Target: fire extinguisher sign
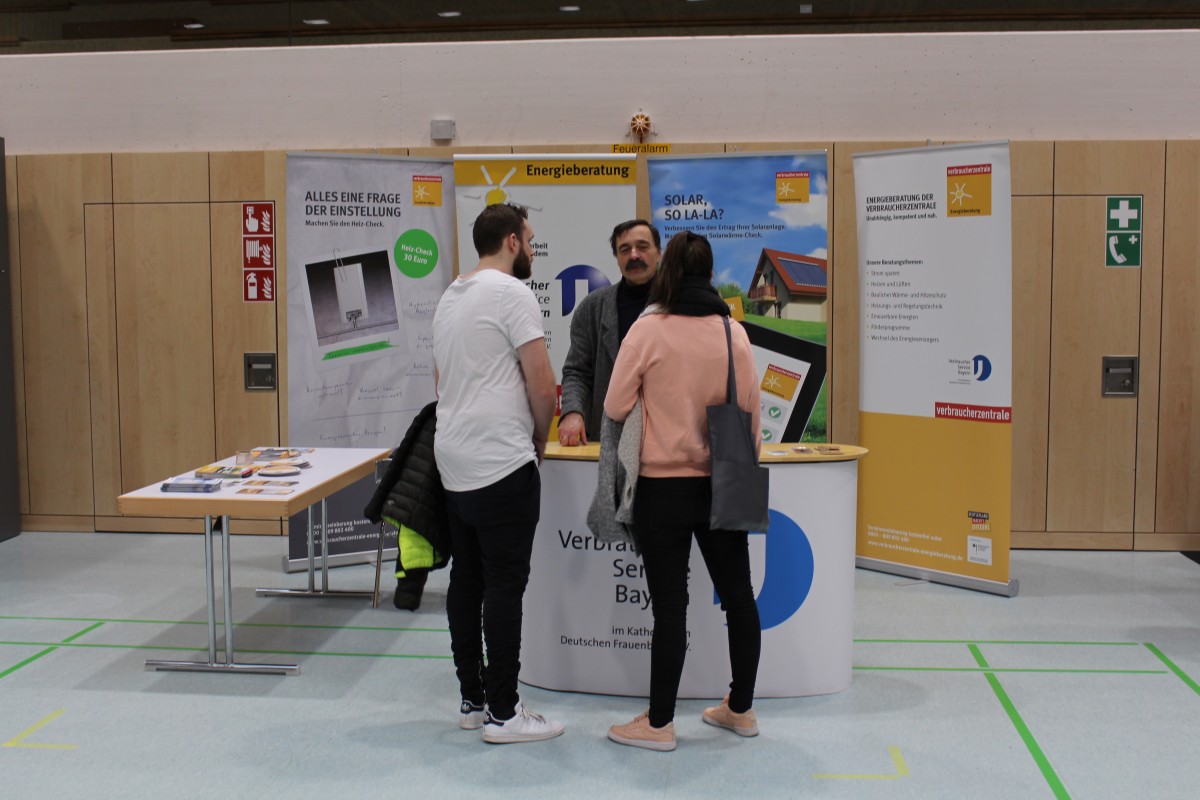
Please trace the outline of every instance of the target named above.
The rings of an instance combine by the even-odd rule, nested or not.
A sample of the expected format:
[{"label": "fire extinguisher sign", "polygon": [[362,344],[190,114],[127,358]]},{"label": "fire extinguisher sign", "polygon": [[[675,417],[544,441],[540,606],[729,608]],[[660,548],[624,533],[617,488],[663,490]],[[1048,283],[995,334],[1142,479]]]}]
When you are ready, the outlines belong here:
[{"label": "fire extinguisher sign", "polygon": [[275,209],[273,201],[242,203],[241,232],[241,252],[243,272],[243,297],[245,302],[275,302]]}]

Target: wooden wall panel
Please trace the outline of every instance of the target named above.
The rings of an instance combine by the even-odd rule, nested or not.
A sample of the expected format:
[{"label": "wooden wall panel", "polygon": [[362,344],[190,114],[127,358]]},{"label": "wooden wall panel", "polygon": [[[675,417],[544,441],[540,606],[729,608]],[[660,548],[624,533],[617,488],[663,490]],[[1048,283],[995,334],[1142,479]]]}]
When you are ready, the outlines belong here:
[{"label": "wooden wall panel", "polygon": [[[1055,188],[1056,192],[1054,290],[1054,343],[1052,367],[1049,529],[1054,530],[1152,530],[1158,442],[1157,432],[1162,252],[1162,210],[1165,167],[1165,142],[1063,142],[1055,144]],[[1143,194],[1143,267],[1135,270],[1103,268],[1104,195]],[[1099,398],[1100,357],[1104,355],[1138,355],[1140,359],[1140,394],[1139,398]],[[1073,471],[1068,463],[1074,458],[1080,466]],[[1095,196],[1062,198],[1067,194]]]},{"label": "wooden wall panel", "polygon": [[121,492],[121,467],[119,401],[117,371],[117,354],[113,208],[112,204],[96,204],[85,207],[85,238],[89,343],[90,406],[94,504],[96,514],[117,514],[116,498]]},{"label": "wooden wall panel", "polygon": [[1033,195],[1051,195],[1054,189],[1054,142],[1010,142],[1011,191],[1014,196]]},{"label": "wooden wall panel", "polygon": [[26,429],[22,316],[22,303],[20,257],[20,230],[18,208],[18,188],[17,161],[15,156],[5,156],[5,164],[7,208],[9,239],[9,272],[12,312],[14,402],[17,454],[19,514],[29,514],[28,459],[25,433]]},{"label": "wooden wall panel", "polygon": [[[279,420],[278,393],[286,390],[287,383],[276,383],[284,389],[272,391],[246,390],[244,386],[244,352],[276,352],[277,335],[275,314],[278,303],[248,303],[243,300],[241,237],[242,219],[240,203],[214,203],[211,207],[212,297],[213,355],[215,402],[216,457],[221,458],[235,454],[237,450],[279,443]],[[277,261],[276,273],[285,272],[285,264]]]},{"label": "wooden wall panel", "polygon": [[[303,151],[311,154],[330,153],[356,155],[383,156],[405,156],[409,155],[409,148],[401,147],[394,147],[390,148],[342,148],[307,150]],[[505,152],[509,151],[507,147],[503,151]],[[454,148],[450,148],[452,152]]]},{"label": "wooden wall panel", "polygon": [[[266,319],[225,295],[236,252],[226,216],[240,201],[276,200],[280,264],[286,264],[286,155],[270,152],[13,157],[7,161],[21,471],[22,526],[27,529],[130,530],[111,506],[116,489],[133,488],[240,446],[247,398],[241,387],[241,352],[276,349],[280,362],[280,386],[286,386],[286,303],[276,303]],[[1200,491],[1193,491],[1200,460],[1200,373],[1194,354],[1200,347],[1200,142],[1013,142],[1014,242],[1014,392],[1013,545],[1075,549],[1200,549]],[[852,155],[857,152],[920,146],[916,143],[835,143],[830,162],[831,437],[852,444],[858,436],[858,279]],[[1104,269],[1096,228],[1102,225],[1104,194],[1142,194],[1147,198],[1142,270]],[[1099,398],[1100,355],[1127,353],[1141,356],[1141,396],[1135,401]],[[820,149],[820,143],[676,144],[672,154]],[[511,152],[509,147],[457,148],[451,146],[361,151],[433,158],[471,152]],[[273,421],[286,442],[286,391],[280,391],[271,410],[253,409],[250,416]],[[547,146],[523,152],[608,152],[610,145]],[[85,207],[115,201],[128,203],[220,203],[201,206]],[[195,329],[180,342],[158,332],[171,327]],[[189,529],[169,521],[147,521],[146,530]],[[649,208],[643,167],[638,202],[643,216]],[[184,286],[156,283],[165,269]],[[286,296],[286,269],[279,269],[279,296]],[[272,348],[259,339],[269,329],[277,337]],[[184,374],[162,376],[186,363]],[[119,385],[120,414],[112,412]]]},{"label": "wooden wall panel", "polygon": [[859,432],[858,420],[860,393],[860,311],[856,211],[853,174],[853,155],[857,153],[917,147],[923,143],[911,142],[839,142],[834,145],[830,173],[833,220],[830,236],[830,259],[831,289],[835,299],[831,314],[836,324],[831,340],[830,361],[837,364],[837,378],[830,385],[829,425],[831,431],[836,431],[836,442],[857,445]]},{"label": "wooden wall panel", "polygon": [[77,515],[21,515],[21,527],[23,531],[41,531],[90,533],[94,531],[93,517]]},{"label": "wooden wall panel", "polygon": [[117,203],[145,203],[208,202],[209,196],[208,153],[113,153],[113,201]]},{"label": "wooden wall panel", "polygon": [[115,209],[116,290],[122,468],[122,491],[129,491],[215,459],[213,335],[209,241],[209,205],[205,204],[118,204]]},{"label": "wooden wall panel", "polygon": [[726,153],[765,153],[826,151],[831,158],[834,144],[832,141],[809,141],[795,142],[772,141],[768,142],[729,142],[724,145]]},{"label": "wooden wall panel", "polygon": [[1099,550],[1130,550],[1133,546],[1133,534],[1128,532],[1082,532],[1078,531],[1028,532],[1013,530],[1010,542],[1011,549]]},{"label": "wooden wall panel", "polygon": [[[1157,185],[1146,185],[1144,190],[1140,313],[1139,358],[1139,391],[1137,408],[1134,533],[1155,531],[1158,460],[1161,366],[1163,282],[1164,183],[1161,179]],[[1165,150],[1163,160],[1165,171]]]},{"label": "wooden wall panel", "polygon": [[[1165,170],[1165,143],[1160,141],[1116,142],[1091,142],[1060,142],[1055,144],[1055,190],[1058,195],[1098,195],[1101,203],[1104,195],[1143,195],[1142,267],[1137,272],[1139,314],[1139,336],[1124,353],[1106,351],[1110,355],[1131,354],[1139,356],[1140,388],[1135,408],[1132,477],[1134,483],[1132,529],[1138,531],[1154,530],[1155,502],[1158,461],[1158,411],[1162,286],[1162,235]],[[1102,245],[1080,241],[1080,247],[1097,248]],[[1097,215],[1102,222],[1104,213],[1101,205]],[[1053,362],[1056,378],[1060,364]],[[1102,258],[1102,250],[1090,260]]]},{"label": "wooden wall panel", "polygon": [[1055,143],[1054,162],[1054,191],[1056,195],[1082,195],[1091,194],[1114,195],[1146,193],[1155,190],[1161,191],[1165,166],[1164,159],[1165,142],[1159,141],[1113,142],[1109,141],[1074,141]]},{"label": "wooden wall panel", "polygon": [[1051,285],[1053,241],[1053,201],[1051,197],[1013,197],[1012,208],[1013,299],[1012,474],[1012,529],[1026,531],[1044,531],[1046,527],[1047,455],[1049,428]]},{"label": "wooden wall panel", "polygon": [[[273,444],[287,442],[287,302],[287,253],[286,152],[210,153],[210,178],[213,203],[236,203],[266,200],[275,201],[276,265],[276,302],[269,307],[273,320],[269,347],[260,348],[261,352],[274,351],[277,357],[277,390],[269,393],[259,392],[270,397],[274,407],[273,423],[262,430],[261,434],[271,436],[257,440],[254,444]],[[229,270],[240,274],[241,266],[228,261],[229,249],[213,240],[214,300],[219,299],[216,283],[223,272]],[[214,206],[213,236],[221,227],[217,221],[218,206]],[[268,341],[260,329],[254,338],[260,345]],[[214,355],[220,358],[221,347],[219,334]],[[221,398],[217,396],[217,417],[221,418]],[[248,352],[253,348],[247,346],[237,353]],[[218,438],[218,453],[222,452],[222,442]],[[222,370],[218,364],[218,377]]]},{"label": "wooden wall panel", "polygon": [[1105,197],[1059,197],[1055,199],[1054,226],[1048,496],[1048,531],[1133,531],[1137,397],[1100,397],[1101,367],[1103,355],[1137,355],[1141,274],[1139,270],[1104,267]]},{"label": "wooden wall panel", "polygon": [[286,196],[286,153],[279,151],[260,152],[216,152],[209,154],[210,201],[215,202],[249,202],[259,200],[274,200],[280,213],[279,225],[283,223],[283,206]]},{"label": "wooden wall panel", "polygon": [[1188,551],[1195,552],[1200,551],[1200,532],[1176,533],[1151,532],[1135,534],[1135,541],[1133,549],[1141,551]]},{"label": "wooden wall panel", "polygon": [[1163,284],[1160,415],[1158,430],[1159,451],[1155,530],[1169,532],[1200,531],[1200,355],[1200,209],[1200,141],[1168,142],[1166,167]]},{"label": "wooden wall panel", "polygon": [[89,356],[84,233],[84,204],[111,202],[111,167],[108,155],[27,156],[17,157],[22,337],[26,454],[30,515],[90,515],[94,514],[91,455]]}]

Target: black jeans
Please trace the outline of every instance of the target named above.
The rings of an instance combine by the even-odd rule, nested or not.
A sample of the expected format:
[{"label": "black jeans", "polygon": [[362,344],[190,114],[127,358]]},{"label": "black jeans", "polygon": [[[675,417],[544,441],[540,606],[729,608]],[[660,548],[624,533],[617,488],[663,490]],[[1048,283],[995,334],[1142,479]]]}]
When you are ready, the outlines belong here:
[{"label": "black jeans", "polygon": [[[477,490],[446,493],[452,553],[447,605],[452,650],[462,697],[477,705],[486,702],[493,716],[502,720],[512,716],[518,701],[517,680],[519,675],[523,596],[529,576],[533,539],[540,512],[540,477],[537,466],[531,461],[493,484]],[[484,660],[484,639],[487,651],[486,668]]]},{"label": "black jeans", "polygon": [[730,709],[741,714],[752,707],[761,646],[760,622],[750,576],[747,532],[743,531],[709,531],[708,520],[711,498],[710,478],[638,478],[634,509],[634,534],[640,551],[652,603],[653,623],[649,723],[658,728],[672,721],[687,648],[688,567],[694,533],[726,617],[731,671]]}]

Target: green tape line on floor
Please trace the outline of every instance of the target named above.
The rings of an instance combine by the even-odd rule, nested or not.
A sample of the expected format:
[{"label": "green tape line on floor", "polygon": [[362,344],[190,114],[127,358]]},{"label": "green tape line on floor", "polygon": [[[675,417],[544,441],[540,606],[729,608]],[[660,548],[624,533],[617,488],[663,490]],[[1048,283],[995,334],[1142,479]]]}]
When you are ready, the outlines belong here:
[{"label": "green tape line on floor", "polygon": [[1145,643],[1145,647],[1167,666],[1178,677],[1196,693],[1200,695],[1200,685],[1175,664],[1153,644]]},{"label": "green tape line on floor", "polygon": [[[989,670],[984,675],[1036,763],[1054,794],[1060,800],[1069,800],[1070,796],[1049,761],[993,671]],[[968,646],[977,663],[983,668],[988,668],[988,662],[977,645],[973,643]]]}]

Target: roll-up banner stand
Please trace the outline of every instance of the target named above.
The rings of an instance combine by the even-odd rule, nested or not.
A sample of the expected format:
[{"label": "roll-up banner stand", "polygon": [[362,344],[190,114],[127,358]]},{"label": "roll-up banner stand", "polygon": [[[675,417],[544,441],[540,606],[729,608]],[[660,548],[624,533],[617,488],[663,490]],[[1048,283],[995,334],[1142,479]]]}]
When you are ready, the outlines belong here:
[{"label": "roll-up banner stand", "polygon": [[860,444],[872,452],[861,464],[857,540],[858,566],[1008,596],[1017,594],[1018,582],[1010,579],[1012,335],[1011,192],[1008,142],[996,142],[854,155],[861,306]]},{"label": "roll-up banner stand", "polygon": [[529,283],[541,309],[550,361],[561,393],[562,368],[570,345],[570,324],[574,309],[587,294],[621,280],[621,276],[608,241],[614,226],[636,216],[637,156],[630,154],[517,154],[509,155],[467,155],[454,157],[454,176],[461,272],[473,269],[477,257],[472,238],[472,223],[486,206],[505,202],[525,206],[534,235],[533,277]]},{"label": "roll-up banner stand", "polygon": [[677,233],[687,230],[707,237],[714,253],[714,283],[748,333],[761,381],[761,433],[763,442],[828,441],[826,372],[830,313],[828,269],[828,160],[825,151],[647,157],[653,223],[660,228],[664,244]]},{"label": "roll-up banner stand", "polygon": [[[432,320],[438,300],[452,278],[455,238],[453,163],[448,160],[329,154],[287,154],[288,445],[294,447],[397,447],[416,413],[434,398]],[[371,476],[333,495],[327,502],[329,564],[336,566],[367,561],[376,552],[378,529],[361,514],[376,485]],[[283,567],[289,572],[307,568],[308,512],[289,519],[289,544]],[[315,508],[312,521],[319,554],[321,515]],[[386,557],[395,557],[395,531],[390,529]]]}]

